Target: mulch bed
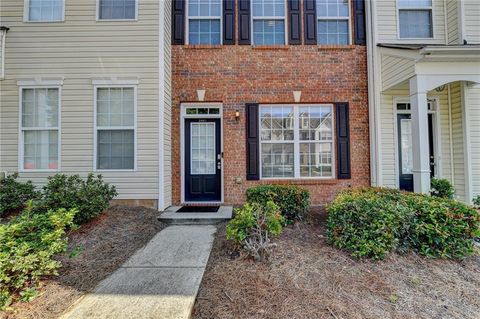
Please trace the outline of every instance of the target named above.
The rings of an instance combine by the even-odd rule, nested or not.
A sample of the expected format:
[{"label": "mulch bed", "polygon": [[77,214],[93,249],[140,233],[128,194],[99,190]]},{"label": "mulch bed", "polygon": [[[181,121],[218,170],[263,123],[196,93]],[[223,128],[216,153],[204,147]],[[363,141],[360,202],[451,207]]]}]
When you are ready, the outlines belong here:
[{"label": "mulch bed", "polygon": [[220,226],[194,309],[194,318],[286,318],[345,318],[447,318],[478,319],[480,312],[480,256],[471,257],[461,262],[446,260],[434,260],[411,254],[403,255],[393,254],[382,261],[359,261],[328,245],[325,236],[325,213],[316,211],[311,225],[299,224],[286,228],[281,236],[275,240],[278,246],[268,264],[255,263],[235,253],[235,249],[225,238],[225,225]]},{"label": "mulch bed", "polygon": [[137,250],[142,247],[165,226],[157,220],[158,210],[141,207],[114,206],[94,220],[69,235],[69,247],[66,253],[58,257],[63,265],[59,272],[59,276],[48,278],[42,284],[39,296],[28,304],[19,302],[13,305],[14,312],[0,314],[0,318],[39,318],[43,319],[56,318],[80,297],[91,290],[102,280],[118,268]]}]

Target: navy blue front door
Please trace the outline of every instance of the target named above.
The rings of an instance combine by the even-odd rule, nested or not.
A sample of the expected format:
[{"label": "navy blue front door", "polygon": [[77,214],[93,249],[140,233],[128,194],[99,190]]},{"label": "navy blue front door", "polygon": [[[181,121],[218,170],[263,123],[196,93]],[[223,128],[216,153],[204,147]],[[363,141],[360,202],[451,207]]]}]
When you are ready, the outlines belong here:
[{"label": "navy blue front door", "polygon": [[221,141],[220,136],[221,132],[220,123],[220,119],[185,119],[185,178],[185,201],[193,201],[197,202],[206,201],[221,201]]}]

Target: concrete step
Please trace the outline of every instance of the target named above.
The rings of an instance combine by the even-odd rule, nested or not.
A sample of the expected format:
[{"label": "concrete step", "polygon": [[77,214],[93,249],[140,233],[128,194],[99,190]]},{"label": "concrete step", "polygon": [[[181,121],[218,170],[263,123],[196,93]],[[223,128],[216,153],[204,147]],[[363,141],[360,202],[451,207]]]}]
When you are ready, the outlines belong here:
[{"label": "concrete step", "polygon": [[233,210],[233,206],[221,206],[217,212],[213,213],[196,212],[182,213],[177,212],[182,206],[171,206],[164,211],[158,218],[161,221],[169,224],[184,225],[194,224],[195,225],[203,225],[216,224],[221,222],[226,221],[232,218]]}]

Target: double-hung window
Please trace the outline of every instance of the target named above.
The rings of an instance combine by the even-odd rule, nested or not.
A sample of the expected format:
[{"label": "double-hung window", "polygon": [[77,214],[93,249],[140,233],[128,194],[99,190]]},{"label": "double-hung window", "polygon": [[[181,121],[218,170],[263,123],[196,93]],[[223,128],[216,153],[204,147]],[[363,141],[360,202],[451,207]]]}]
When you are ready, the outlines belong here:
[{"label": "double-hung window", "polygon": [[53,88],[21,88],[21,123],[20,128],[21,132],[20,153],[20,164],[21,170],[59,170],[59,144],[60,98],[59,87]]},{"label": "double-hung window", "polygon": [[397,5],[398,3],[399,34],[400,38],[433,38],[432,11],[432,0],[398,0]]},{"label": "double-hung window", "polygon": [[96,170],[135,170],[135,111],[136,87],[96,87]]},{"label": "double-hung window", "polygon": [[253,41],[254,45],[284,45],[286,42],[285,22],[286,18],[285,0],[252,0],[253,36]]},{"label": "double-hung window", "polygon": [[221,0],[188,0],[188,44],[205,44],[214,45],[221,44]]},{"label": "double-hung window", "polygon": [[349,0],[317,0],[317,38],[319,44],[340,45],[346,45],[350,43],[350,4]]},{"label": "double-hung window", "polygon": [[137,0],[98,0],[98,20],[135,20],[137,17]]},{"label": "double-hung window", "polygon": [[64,0],[27,0],[25,3],[25,21],[32,22],[55,22],[64,20]]},{"label": "double-hung window", "polygon": [[261,143],[260,147],[261,161],[261,178],[333,178],[333,105],[329,104],[321,105],[260,105],[260,113]]}]

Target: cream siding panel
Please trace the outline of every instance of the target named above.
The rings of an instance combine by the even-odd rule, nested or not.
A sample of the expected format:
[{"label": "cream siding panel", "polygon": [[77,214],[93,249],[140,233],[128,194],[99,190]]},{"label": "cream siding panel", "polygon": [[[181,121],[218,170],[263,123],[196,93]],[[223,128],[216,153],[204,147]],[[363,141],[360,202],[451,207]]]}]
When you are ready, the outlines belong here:
[{"label": "cream siding panel", "polygon": [[[159,132],[158,117],[158,72],[159,68],[158,53],[158,20],[159,2],[154,0],[140,0],[138,21],[126,22],[118,21],[112,22],[96,21],[96,0],[66,0],[65,23],[23,23],[23,1],[13,0],[1,0],[0,5],[0,13],[3,25],[9,26],[6,66],[6,79],[2,82],[1,105],[0,170],[9,172],[18,171],[18,115],[19,108],[17,80],[23,78],[44,77],[63,77],[61,116],[62,125],[61,166],[63,173],[80,173],[83,177],[93,170],[94,147],[93,142],[93,107],[94,91],[91,79],[98,78],[123,77],[139,79],[137,95],[137,172],[101,172],[105,179],[116,186],[122,199],[157,199],[159,190],[158,179],[158,136]],[[44,184],[49,173],[28,172],[20,174],[23,179],[31,179],[39,185]]]},{"label": "cream siding panel", "polygon": [[381,66],[382,74],[382,79],[383,89],[387,89],[408,79],[415,74],[415,65],[414,61],[386,55],[382,55],[382,68]]},{"label": "cream siding panel", "polygon": [[464,0],[464,18],[465,36],[468,44],[480,44],[480,1],[476,0]]},{"label": "cream siding panel", "polygon": [[459,29],[459,21],[458,17],[459,13],[459,4],[458,0],[446,0],[447,22],[447,30],[448,44],[460,44]]},{"label": "cream siding panel", "polygon": [[172,203],[172,165],[171,160],[172,156],[171,147],[172,149],[171,126],[172,89],[171,80],[171,7],[170,2],[166,1],[164,2],[165,9],[165,19],[164,23],[165,29],[164,48],[165,52],[163,64],[165,69],[164,90],[164,166],[164,189],[163,187],[165,202],[165,206],[170,206]]},{"label": "cream siding panel", "polygon": [[480,85],[476,84],[478,85],[467,87],[466,92],[466,104],[469,109],[469,113],[470,139],[471,144],[470,147],[471,156],[472,188],[472,193],[474,197],[480,195],[480,124]]},{"label": "cream siding panel", "polygon": [[433,31],[434,39],[421,39],[417,40],[407,39],[399,39],[399,29],[397,26],[398,17],[397,8],[397,0],[378,0],[373,2],[376,7],[376,14],[377,24],[376,28],[377,32],[377,42],[382,43],[409,43],[440,44],[445,44],[445,23],[444,4],[444,0],[433,0],[433,22],[434,26]]},{"label": "cream siding panel", "polygon": [[453,181],[456,191],[456,197],[461,200],[465,200],[465,183],[466,181],[465,176],[464,153],[464,135],[461,93],[461,87],[459,82],[451,84],[452,117],[453,148],[454,172],[454,177]]}]

